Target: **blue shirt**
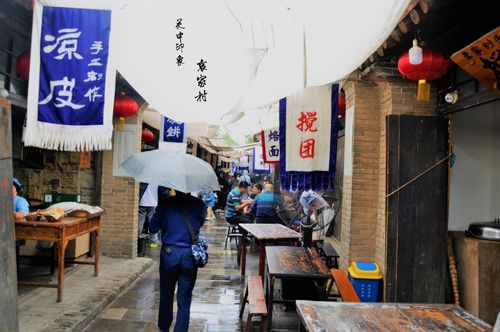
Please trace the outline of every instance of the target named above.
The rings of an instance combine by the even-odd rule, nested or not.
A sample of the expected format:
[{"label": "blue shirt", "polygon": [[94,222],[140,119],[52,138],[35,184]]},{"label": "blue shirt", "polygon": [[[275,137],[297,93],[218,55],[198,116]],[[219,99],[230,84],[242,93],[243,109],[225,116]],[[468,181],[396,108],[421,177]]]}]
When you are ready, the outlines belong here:
[{"label": "blue shirt", "polygon": [[13,199],[13,212],[16,212],[29,213],[29,205],[28,201],[24,198],[20,196],[15,196]]},{"label": "blue shirt", "polygon": [[204,192],[202,198],[205,203],[206,206],[209,207],[214,207],[215,203],[215,194],[212,192]]},{"label": "blue shirt", "polygon": [[188,218],[191,223],[195,235],[199,233],[201,226],[205,223],[206,211],[204,203],[200,200],[190,195],[178,194],[159,202],[155,213],[151,220],[149,227],[151,233],[157,233],[160,229],[162,232],[162,243],[168,245],[183,247],[190,247],[192,243],[191,235],[185,221],[182,211],[184,209]]},{"label": "blue shirt", "polygon": [[279,196],[275,195],[272,191],[268,190],[264,190],[264,191],[257,195],[254,200],[252,204],[251,209],[255,216],[256,217],[276,217],[277,215],[275,205],[281,205],[281,200]]},{"label": "blue shirt", "polygon": [[238,187],[235,187],[228,195],[226,205],[226,213],[225,218],[230,218],[241,214],[241,212],[236,210],[236,207],[240,205],[241,203],[241,194],[238,189]]}]

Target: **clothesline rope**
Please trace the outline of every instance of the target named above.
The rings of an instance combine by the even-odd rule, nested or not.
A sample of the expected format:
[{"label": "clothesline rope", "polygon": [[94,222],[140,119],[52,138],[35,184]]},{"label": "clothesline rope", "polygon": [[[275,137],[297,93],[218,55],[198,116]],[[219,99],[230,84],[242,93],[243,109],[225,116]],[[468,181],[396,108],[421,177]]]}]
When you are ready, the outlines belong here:
[{"label": "clothesline rope", "polygon": [[393,191],[385,196],[387,198],[398,192],[424,175],[431,170],[450,158],[453,155],[450,153],[444,158],[439,161],[438,162],[416,176],[415,177]]}]

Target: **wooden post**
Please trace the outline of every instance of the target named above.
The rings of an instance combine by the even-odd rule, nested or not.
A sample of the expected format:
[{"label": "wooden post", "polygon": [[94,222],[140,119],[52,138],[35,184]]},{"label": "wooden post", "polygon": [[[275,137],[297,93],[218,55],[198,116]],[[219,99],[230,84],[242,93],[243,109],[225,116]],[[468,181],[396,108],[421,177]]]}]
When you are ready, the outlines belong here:
[{"label": "wooden post", "polygon": [[17,288],[16,255],[16,249],[13,235],[14,233],[14,224],[12,208],[12,161],[11,106],[10,102],[4,99],[0,99],[0,205],[0,246],[0,251],[2,254],[2,262],[0,265],[0,288],[2,292],[2,296],[0,296],[0,310],[1,314],[0,325],[0,331],[18,331]]}]

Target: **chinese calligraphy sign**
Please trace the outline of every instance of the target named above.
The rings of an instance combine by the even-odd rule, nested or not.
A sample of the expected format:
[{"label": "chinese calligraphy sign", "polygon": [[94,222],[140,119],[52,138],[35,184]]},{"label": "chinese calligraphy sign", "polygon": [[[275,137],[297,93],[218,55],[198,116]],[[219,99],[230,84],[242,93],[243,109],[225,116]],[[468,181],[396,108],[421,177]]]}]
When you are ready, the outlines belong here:
[{"label": "chinese calligraphy sign", "polygon": [[261,131],[261,136],[263,161],[266,163],[278,163],[280,159],[280,151],[279,132],[279,128],[275,128]]},{"label": "chinese calligraphy sign", "polygon": [[451,56],[451,60],[455,62],[459,66],[469,74],[483,83],[489,88],[496,91],[500,91],[500,27],[498,27]]},{"label": "chinese calligraphy sign", "polygon": [[173,120],[163,116],[163,142],[184,143],[186,138],[185,135],[185,124],[182,122],[177,122]]},{"label": "chinese calligraphy sign", "polygon": [[111,18],[111,11],[104,10],[51,7],[45,6],[43,12],[41,31],[40,60],[40,68],[50,68],[50,70],[41,70],[38,103],[38,121],[57,124],[72,125],[94,125],[103,124],[103,114],[109,38],[109,29],[101,31],[94,28],[99,22],[109,22]]}]

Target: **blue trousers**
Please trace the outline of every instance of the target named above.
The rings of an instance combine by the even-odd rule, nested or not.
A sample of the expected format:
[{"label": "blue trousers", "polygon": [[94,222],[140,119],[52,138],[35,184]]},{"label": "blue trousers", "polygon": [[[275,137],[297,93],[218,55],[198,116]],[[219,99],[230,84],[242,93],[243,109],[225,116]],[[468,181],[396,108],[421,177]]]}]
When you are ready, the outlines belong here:
[{"label": "blue trousers", "polygon": [[173,318],[173,302],[175,289],[177,283],[177,314],[174,332],[187,332],[189,326],[191,299],[192,301],[192,293],[196,280],[198,267],[195,264],[193,255],[190,247],[186,248],[167,246],[162,246],[160,258],[160,300],[158,322],[158,326],[161,331],[169,331]]}]

